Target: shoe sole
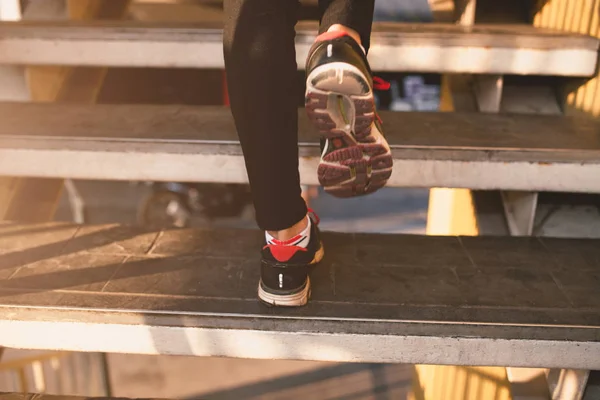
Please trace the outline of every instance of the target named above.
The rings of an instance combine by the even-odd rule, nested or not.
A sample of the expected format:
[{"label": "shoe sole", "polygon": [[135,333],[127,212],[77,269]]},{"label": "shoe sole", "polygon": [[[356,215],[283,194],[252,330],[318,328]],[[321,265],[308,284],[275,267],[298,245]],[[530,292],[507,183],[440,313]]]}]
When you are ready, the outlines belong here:
[{"label": "shoe sole", "polygon": [[327,192],[337,197],[351,197],[371,193],[385,186],[392,173],[393,160],[389,145],[374,123],[376,116],[373,92],[367,79],[359,69],[347,63],[335,62],[315,68],[308,77],[305,104],[308,117],[319,131],[322,139],[327,140],[318,169],[319,181]]},{"label": "shoe sole", "polygon": [[[303,306],[307,304],[311,294],[311,285],[310,278],[307,276],[307,282],[303,289],[299,292],[286,295],[280,295],[269,292],[263,289],[261,280],[258,286],[258,296],[261,301],[270,306],[291,307],[296,307]],[[322,246],[316,253],[311,265],[319,263],[324,256],[324,247]]]}]

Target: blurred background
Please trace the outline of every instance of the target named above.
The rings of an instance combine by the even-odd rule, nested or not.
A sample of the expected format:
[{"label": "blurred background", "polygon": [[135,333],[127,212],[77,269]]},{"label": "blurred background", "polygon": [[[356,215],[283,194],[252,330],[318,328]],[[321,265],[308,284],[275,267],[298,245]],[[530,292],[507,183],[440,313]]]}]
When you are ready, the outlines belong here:
[{"label": "blurred background", "polygon": [[[17,392],[23,390],[67,395],[207,399],[275,398],[280,399],[312,398],[335,399],[512,399],[505,368],[480,368],[369,364],[344,364],[316,362],[111,354],[82,354],[21,351],[7,349],[0,355],[0,392]],[[123,223],[154,227],[222,227],[255,228],[248,187],[243,185],[138,182],[31,180],[11,185],[21,185],[20,198],[36,198],[35,206],[17,202],[18,206],[3,211],[7,219],[27,221],[48,214],[53,220],[97,224]],[[341,201],[325,194],[317,187],[304,187],[307,202],[321,217],[323,231],[423,234],[482,234],[507,232],[499,193],[401,188],[386,188],[371,196]],[[94,102],[108,104],[130,103],[150,104],[227,105],[222,70],[109,68],[100,72],[94,68],[82,68],[82,86],[96,84]],[[449,0],[376,0],[375,20],[432,23],[461,23],[461,18],[479,22],[506,24],[533,24],[543,2],[520,0],[478,0],[476,9],[471,12]],[[540,194],[539,210],[534,225],[535,235],[600,237],[600,201],[593,195]],[[444,77],[436,74],[387,73],[379,75],[392,83],[391,91],[377,95],[380,110],[409,111],[449,111]],[[169,22],[219,22],[222,18],[222,2],[218,0],[131,0],[121,18],[138,21]],[[537,107],[548,113],[560,112],[555,93],[561,82],[559,78],[505,76],[504,96],[529,100],[519,107],[508,101],[503,103],[503,111],[525,112]],[[20,2],[21,10],[33,20],[44,18],[66,19],[68,9],[85,11],[90,1],[29,0]],[[0,75],[0,100],[26,100],[18,70],[11,80],[10,67],[0,67],[6,70]],[[477,110],[474,102],[459,88],[453,94],[455,107],[470,111]],[[302,0],[302,19],[313,20],[319,18],[315,0]],[[52,69],[39,67],[28,76],[30,81],[47,82]],[[12,0],[0,0],[0,19],[10,20]],[[90,102],[76,89],[60,101],[68,102]],[[445,209],[435,208],[436,199],[447,196],[455,200]],[[436,210],[455,217],[433,223],[430,213]],[[528,382],[534,382],[542,375],[534,371],[522,371]],[[34,100],[45,101],[47,88],[40,84]],[[597,110],[582,103],[578,110],[596,115]],[[474,223],[473,204],[478,205],[479,225]],[[304,73],[298,71],[298,82],[304,85]],[[299,92],[298,106],[303,107],[303,95]],[[592,1],[592,10],[598,10],[599,1]],[[452,85],[461,85],[460,77],[456,77]]]}]

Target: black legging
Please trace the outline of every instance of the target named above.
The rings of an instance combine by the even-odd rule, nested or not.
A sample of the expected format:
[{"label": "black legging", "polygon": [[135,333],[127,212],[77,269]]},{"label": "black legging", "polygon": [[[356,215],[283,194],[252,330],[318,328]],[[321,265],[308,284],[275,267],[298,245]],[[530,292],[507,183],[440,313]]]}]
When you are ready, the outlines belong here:
[{"label": "black legging", "polygon": [[[225,14],[224,51],[231,108],[242,147],[256,211],[257,223],[261,229],[274,231],[289,228],[303,219],[307,211],[301,192],[298,163],[297,101],[298,97],[297,72],[295,49],[295,25],[298,19],[299,0],[224,0]],[[375,0],[319,0],[322,18],[320,32],[326,32],[333,24],[341,24],[355,30],[360,34],[363,47],[368,48]]]}]

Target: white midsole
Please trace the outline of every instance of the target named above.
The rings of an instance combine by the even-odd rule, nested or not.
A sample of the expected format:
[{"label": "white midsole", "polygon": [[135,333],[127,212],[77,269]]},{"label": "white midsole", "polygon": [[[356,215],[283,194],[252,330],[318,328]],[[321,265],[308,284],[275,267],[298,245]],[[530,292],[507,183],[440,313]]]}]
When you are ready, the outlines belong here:
[{"label": "white midsole", "polygon": [[261,284],[259,282],[258,291],[258,295],[261,300],[267,303],[277,306],[298,306],[305,305],[308,301],[309,296],[310,292],[310,278],[307,277],[307,281],[305,286],[303,290],[297,293],[292,294],[288,295],[279,295],[267,292],[263,289]]},{"label": "white midsole", "polygon": [[[297,293],[286,295],[279,295],[267,292],[262,287],[261,283],[259,281],[258,290],[258,295],[261,300],[275,306],[301,306],[307,304],[310,294],[311,287],[310,278],[308,276],[307,281],[303,290]],[[322,260],[324,256],[324,248],[321,244],[321,248],[316,252],[311,265],[316,264]]]},{"label": "white midsole", "polygon": [[[313,85],[312,80],[317,76],[325,71],[334,70],[341,72],[348,71],[358,75],[362,77],[367,84],[370,80],[356,67],[348,63],[340,62],[331,62],[333,63],[328,63],[315,68],[307,77],[307,85],[306,94],[312,89],[319,91],[321,90]],[[369,92],[363,95],[357,95],[346,93],[339,93],[350,95],[357,98],[361,98],[368,99],[373,96],[372,89]]]}]

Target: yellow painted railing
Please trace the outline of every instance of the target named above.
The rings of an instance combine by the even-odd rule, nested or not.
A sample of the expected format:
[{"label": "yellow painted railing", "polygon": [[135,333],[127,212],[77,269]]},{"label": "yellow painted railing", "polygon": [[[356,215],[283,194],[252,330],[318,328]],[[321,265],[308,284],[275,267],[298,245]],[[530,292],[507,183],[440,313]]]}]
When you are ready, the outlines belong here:
[{"label": "yellow painted railing", "polygon": [[[572,32],[576,32],[600,38],[600,0],[539,0],[534,11],[534,26],[557,29]],[[600,70],[595,77],[585,81],[581,84],[568,88],[565,94],[565,113],[569,115],[585,113],[596,117],[600,117]]]}]

